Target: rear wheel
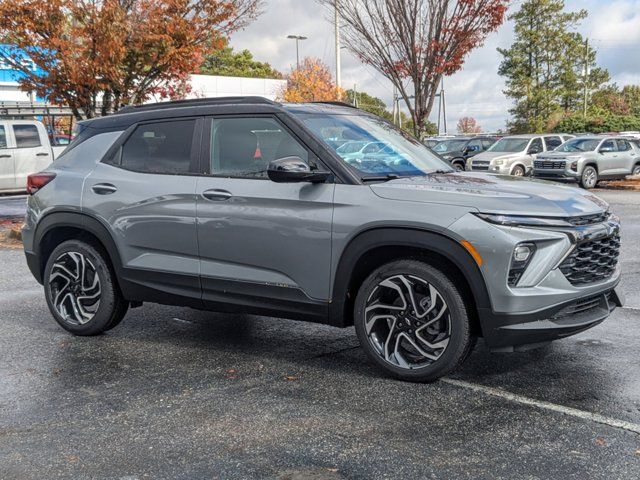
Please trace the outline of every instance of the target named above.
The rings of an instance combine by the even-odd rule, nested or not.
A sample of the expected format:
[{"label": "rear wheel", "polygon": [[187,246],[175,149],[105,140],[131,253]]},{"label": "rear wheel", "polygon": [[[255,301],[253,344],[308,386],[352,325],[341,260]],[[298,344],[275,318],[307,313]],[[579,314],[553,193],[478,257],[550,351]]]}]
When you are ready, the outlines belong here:
[{"label": "rear wheel", "polygon": [[590,189],[595,188],[598,182],[598,175],[597,170],[592,166],[590,165],[585,167],[582,173],[580,181],[580,186],[585,189]]},{"label": "rear wheel", "polygon": [[355,302],[355,327],[360,342],[369,358],[386,373],[404,380],[423,382],[433,381],[453,371],[464,362],[473,346],[466,306],[458,289],[443,272],[423,262],[412,260],[401,260],[392,262],[377,269],[363,282]]},{"label": "rear wheel", "polygon": [[116,326],[124,317],[128,308],[128,302],[124,300],[116,285],[115,276],[102,253],[92,245],[78,240],[69,240],[59,245],[51,254],[45,268],[44,277],[45,296],[49,308],[56,321],[66,330],[76,335],[86,336],[99,334]]}]

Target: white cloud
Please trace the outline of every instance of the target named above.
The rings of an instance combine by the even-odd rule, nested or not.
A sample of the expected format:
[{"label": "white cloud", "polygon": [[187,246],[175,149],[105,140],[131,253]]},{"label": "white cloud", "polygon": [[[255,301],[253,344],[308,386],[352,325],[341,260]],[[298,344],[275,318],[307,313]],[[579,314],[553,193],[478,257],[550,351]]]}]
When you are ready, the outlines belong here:
[{"label": "white cloud", "polygon": [[[259,60],[267,61],[280,71],[286,71],[295,64],[295,42],[285,37],[290,34],[305,35],[308,39],[300,43],[301,57],[312,56],[320,58],[333,69],[335,65],[333,29],[329,14],[313,0],[267,0],[264,14],[244,31],[236,33],[230,43],[237,49],[248,48]],[[445,81],[449,131],[454,130],[458,119],[464,115],[474,116],[485,130],[504,128],[511,102],[503,95],[504,80],[496,73],[502,57],[496,52],[496,47],[508,47],[513,39],[513,25],[508,22],[488,38],[484,46],[470,53],[463,70]],[[613,80],[619,84],[640,83],[640,0],[616,0],[609,2],[598,0],[567,0],[567,10],[588,9],[589,16],[578,30],[590,38],[598,53],[598,63],[610,71]],[[342,61],[343,87],[350,88],[356,83],[358,88],[381,98],[390,106],[392,99],[392,84],[373,69],[362,64],[343,50]],[[437,113],[437,103],[432,116],[434,121]]]}]

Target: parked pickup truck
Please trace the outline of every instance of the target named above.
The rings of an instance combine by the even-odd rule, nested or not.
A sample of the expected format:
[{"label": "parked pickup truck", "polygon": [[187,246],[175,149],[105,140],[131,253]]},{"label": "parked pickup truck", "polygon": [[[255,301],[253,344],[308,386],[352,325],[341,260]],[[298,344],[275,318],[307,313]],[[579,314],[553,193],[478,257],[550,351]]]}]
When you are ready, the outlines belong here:
[{"label": "parked pickup truck", "polygon": [[28,175],[45,169],[66,147],[64,146],[52,147],[46,129],[41,122],[29,120],[0,120],[0,193],[10,193],[26,191]]},{"label": "parked pickup truck", "polygon": [[552,152],[539,155],[534,162],[533,176],[550,180],[577,181],[583,188],[588,189],[594,188],[600,180],[609,179],[619,179],[632,174],[640,174],[640,149],[635,140],[619,136],[585,136],[569,140]]}]

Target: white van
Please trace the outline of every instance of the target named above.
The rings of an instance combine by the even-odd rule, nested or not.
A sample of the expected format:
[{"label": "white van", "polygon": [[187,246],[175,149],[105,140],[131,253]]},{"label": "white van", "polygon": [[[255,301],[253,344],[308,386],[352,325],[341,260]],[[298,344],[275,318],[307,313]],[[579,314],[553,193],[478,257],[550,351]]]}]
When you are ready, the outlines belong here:
[{"label": "white van", "polygon": [[29,120],[0,120],[0,193],[6,193],[21,192],[26,190],[27,176],[31,174],[45,169],[65,147],[58,147],[52,148],[46,129],[41,122]]}]

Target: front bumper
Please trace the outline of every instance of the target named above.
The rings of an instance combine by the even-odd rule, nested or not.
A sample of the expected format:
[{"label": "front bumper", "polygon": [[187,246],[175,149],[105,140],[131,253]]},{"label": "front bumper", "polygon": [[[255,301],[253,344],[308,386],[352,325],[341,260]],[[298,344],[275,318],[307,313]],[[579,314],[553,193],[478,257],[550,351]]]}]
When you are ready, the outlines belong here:
[{"label": "front bumper", "polygon": [[576,171],[565,169],[544,169],[534,168],[532,172],[533,177],[542,179],[551,180],[565,181],[570,182],[576,182],[580,179],[580,174]]},{"label": "front bumper", "polygon": [[605,291],[560,304],[537,312],[524,314],[496,314],[490,311],[481,311],[480,315],[483,326],[485,342],[490,349],[496,351],[512,351],[525,350],[555,340],[577,334],[595,326],[604,321],[616,308],[624,305],[624,296],[616,287]]}]

